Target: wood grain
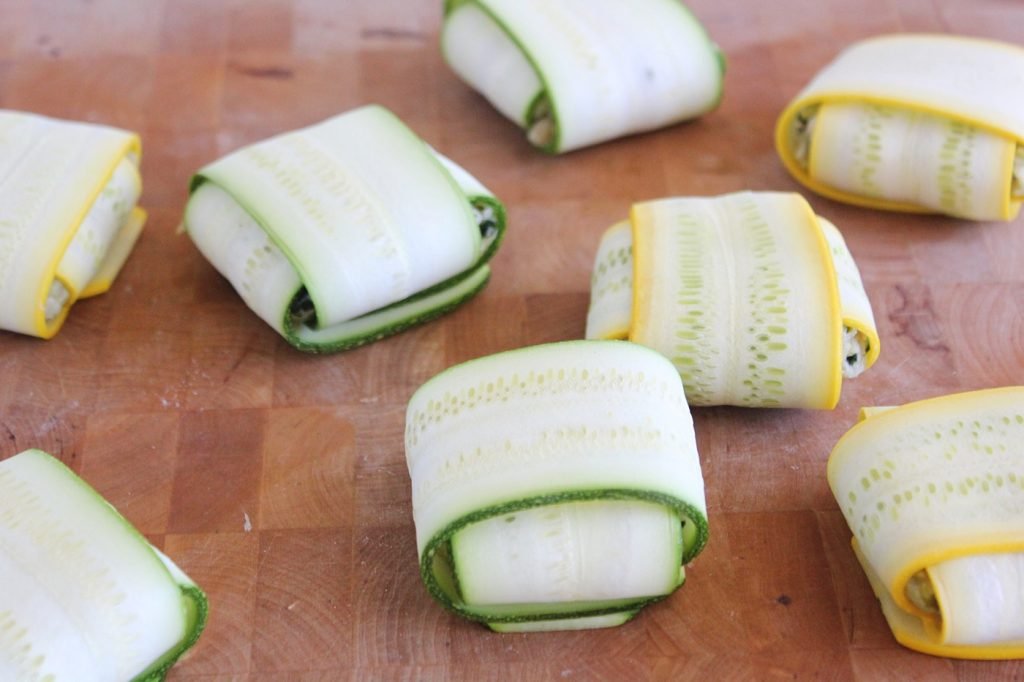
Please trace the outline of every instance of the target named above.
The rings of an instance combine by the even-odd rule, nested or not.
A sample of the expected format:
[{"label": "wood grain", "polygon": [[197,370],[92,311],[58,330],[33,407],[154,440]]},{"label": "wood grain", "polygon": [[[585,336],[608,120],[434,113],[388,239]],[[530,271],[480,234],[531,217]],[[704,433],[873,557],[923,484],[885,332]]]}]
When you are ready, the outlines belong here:
[{"label": "wood grain", "polygon": [[[688,2],[729,56],[724,104],[702,120],[555,158],[534,152],[516,129],[453,77],[438,51],[441,0],[50,0],[0,0],[0,106],[130,127],[142,133],[147,230],[111,293],[77,305],[60,336],[47,343],[0,332],[0,458],[34,446],[53,452],[79,472],[207,589],[212,603],[210,626],[193,653],[172,671],[172,680],[662,680],[666,679],[1013,680],[1024,676],[1021,663],[954,662],[909,652],[895,644],[848,545],[849,532],[826,487],[824,461],[862,404],[892,404],[953,391],[1024,382],[1024,219],[997,225],[873,212],[809,196],[812,205],[844,230],[876,308],[884,349],[876,369],[847,387],[835,412],[695,410],[695,420],[708,488],[711,540],[682,590],[620,629],[539,635],[497,635],[454,617],[432,602],[419,580],[402,441],[405,403],[419,384],[453,363],[514,347],[582,336],[591,264],[600,232],[627,214],[630,202],[667,195],[719,193],[744,189],[798,190],[771,149],[774,118],[800,87],[842,46],[877,33],[899,31],[962,32],[1024,43],[1024,4],[1002,0],[737,0]],[[486,292],[448,317],[369,347],[330,357],[306,357],[291,350],[251,313],[187,240],[176,233],[192,171],[240,145],[370,102],[388,105],[436,148],[463,164],[507,202],[512,225]]]}]

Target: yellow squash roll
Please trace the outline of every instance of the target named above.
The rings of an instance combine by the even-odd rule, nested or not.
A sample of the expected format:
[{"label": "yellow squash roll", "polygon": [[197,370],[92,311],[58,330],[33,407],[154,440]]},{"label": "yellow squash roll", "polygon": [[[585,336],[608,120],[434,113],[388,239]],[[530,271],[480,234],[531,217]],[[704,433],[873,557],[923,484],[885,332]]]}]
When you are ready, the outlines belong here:
[{"label": "yellow squash roll", "polygon": [[966,37],[920,34],[879,36],[850,46],[812,80],[782,113],[776,128],[776,147],[786,168],[800,183],[832,199],[873,208],[912,212],[933,212],[977,220],[1013,220],[1024,198],[1024,49],[1015,45]]},{"label": "yellow squash roll", "polygon": [[60,328],[75,301],[107,291],[126,260],[143,227],[146,213],[136,206],[142,188],[138,168],[141,144],[136,134],[95,124],[62,121],[27,113],[0,110],[0,329],[46,338],[52,337]]},{"label": "yellow squash roll", "polygon": [[1024,658],[1024,386],[949,395],[893,408],[864,409],[860,422],[838,442],[828,461],[828,481],[853,534],[853,548],[870,581],[896,640],[909,648],[934,655],[978,659]]},{"label": "yellow squash roll", "polygon": [[734,405],[750,407],[796,407],[832,409],[838,401],[843,376],[854,378],[873,364],[881,351],[872,311],[857,268],[838,228],[816,214],[802,197],[793,193],[744,192],[716,197],[663,199],[634,205],[631,218],[610,228],[602,239],[595,262],[586,337],[590,339],[626,339],[653,348],[671,360],[681,375],[690,405]]}]

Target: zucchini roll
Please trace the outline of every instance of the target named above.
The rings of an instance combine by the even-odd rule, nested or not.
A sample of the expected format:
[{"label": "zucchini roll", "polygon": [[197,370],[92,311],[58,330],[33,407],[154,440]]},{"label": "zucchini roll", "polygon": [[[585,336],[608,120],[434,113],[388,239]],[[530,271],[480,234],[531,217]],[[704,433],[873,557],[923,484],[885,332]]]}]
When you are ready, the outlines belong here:
[{"label": "zucchini roll", "polygon": [[595,261],[586,331],[587,339],[626,339],[655,349],[670,359],[682,376],[689,405],[733,405],[749,407],[796,407],[830,409],[838,402],[843,376],[854,378],[874,363],[881,349],[870,304],[856,266],[838,228],[816,214],[802,197],[792,193],[744,192],[717,197],[663,199],[634,205],[630,219],[611,227],[602,238]]},{"label": "zucchini roll", "polygon": [[782,114],[776,128],[776,146],[785,166],[799,182],[831,199],[874,208],[911,212],[934,212],[976,220],[1011,220],[1018,214],[1024,195],[1024,48],[988,40],[942,35],[890,35],[871,39],[849,47],[811,81]]},{"label": "zucchini roll", "polygon": [[202,591],[174,563],[153,546],[92,488],[56,459],[39,450],[29,450],[0,462],[0,579],[4,587],[0,592],[0,679],[93,682],[117,680],[161,681],[169,668],[198,638],[206,621],[207,601]]},{"label": "zucchini roll", "polygon": [[715,108],[721,99],[725,59],[692,13],[677,0],[508,0],[447,0],[441,41],[445,58],[457,75],[494,105],[499,112],[526,130],[530,143],[548,152],[558,153],[665,126],[698,116]]},{"label": "zucchini roll", "polygon": [[708,538],[704,487],[690,414],[678,374],[664,358],[646,348],[625,342],[579,341],[535,346],[474,360],[447,370],[420,387],[408,405],[405,438],[421,572],[430,593],[450,610],[502,632],[580,629],[616,626],[630,619],[640,608],[673,592],[685,580],[684,566],[700,552]]},{"label": "zucchini roll", "polygon": [[201,169],[193,180],[184,226],[199,249],[256,314],[299,349],[314,352],[339,351],[368,343],[449,311],[481,290],[491,274],[487,262],[497,249],[506,225],[503,204],[464,170],[429,147],[387,109],[369,105],[315,125],[243,148]]},{"label": "zucchini roll", "polygon": [[145,222],[145,212],[136,206],[142,189],[138,167],[141,148],[137,134],[99,125],[58,120],[23,112],[0,111],[0,329],[51,339],[59,330],[75,301],[107,291],[132,250]]},{"label": "zucchini roll", "polygon": [[828,481],[852,532],[854,550],[869,579],[895,638],[906,647],[933,655],[975,659],[1024,658],[1024,429],[1024,386],[949,395],[893,408],[873,408],[862,411],[861,421],[839,440],[828,461]]}]

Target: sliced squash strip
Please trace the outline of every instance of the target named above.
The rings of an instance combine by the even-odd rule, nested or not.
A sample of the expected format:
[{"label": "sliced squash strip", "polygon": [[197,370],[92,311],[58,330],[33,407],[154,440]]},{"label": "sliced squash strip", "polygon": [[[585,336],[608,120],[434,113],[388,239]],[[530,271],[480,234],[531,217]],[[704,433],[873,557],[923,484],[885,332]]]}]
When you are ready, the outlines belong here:
[{"label": "sliced squash strip", "polygon": [[630,221],[623,221],[609,228],[603,235],[599,245],[591,280],[591,300],[587,319],[585,338],[590,339],[628,339],[632,316],[633,282],[632,227]]},{"label": "sliced squash strip", "polygon": [[59,461],[38,450],[30,450],[0,463],[0,575],[6,588],[0,594],[0,678],[14,680],[42,679],[82,681],[163,679],[164,674],[199,635],[206,621],[207,603],[202,591],[169,559],[156,550],[100,496]]},{"label": "sliced squash strip", "polygon": [[299,349],[320,352],[341,350],[366,343],[445,312],[478,291],[490,275],[486,263],[498,248],[505,225],[505,210],[499,201],[467,172],[434,152],[386,109],[370,105],[312,127],[274,138],[238,151],[202,169],[195,179],[185,218],[186,229],[198,247],[257,314]]},{"label": "sliced squash strip", "polygon": [[0,328],[48,339],[58,332],[75,300],[107,290],[125,261],[146,217],[136,206],[141,190],[138,166],[140,147],[136,134],[100,125],[62,121],[22,112],[0,111]]},{"label": "sliced squash strip", "polygon": [[522,349],[468,362],[438,375],[414,393],[407,412],[406,451],[413,492],[413,510],[422,575],[430,593],[452,611],[502,631],[514,631],[605,627],[623,622],[644,605],[668,595],[683,582],[683,565],[698,555],[707,538],[706,505],[692,425],[678,375],[666,360],[646,348],[620,341],[576,341]]},{"label": "sliced squash strip", "polygon": [[828,462],[828,482],[851,529],[855,549],[897,640],[911,648],[937,655],[964,658],[1018,658],[1024,656],[1024,473],[1019,444],[1024,441],[1024,386],[957,394],[913,403],[898,408],[869,411],[837,444]]},{"label": "sliced squash strip", "polygon": [[833,408],[838,399],[841,382],[841,316],[834,264],[816,217],[803,199],[794,194],[745,192],[713,198],[677,198],[638,204],[633,209],[634,298],[629,338],[667,356],[681,373],[690,405],[730,404],[739,406]]},{"label": "sliced squash strip", "polygon": [[868,297],[858,268],[841,233],[835,225],[819,215],[817,220],[830,249],[837,278],[844,330],[843,367],[844,376],[854,378],[872,366],[880,354],[881,345],[870,301]]},{"label": "sliced squash strip", "polygon": [[776,127],[776,146],[785,166],[798,181],[819,193],[839,201],[888,210],[941,213],[978,220],[1011,220],[1018,214],[1023,194],[1019,164],[1024,143],[1024,48],[989,40],[939,35],[891,35],[866,40],[848,48],[814,78],[783,112]]},{"label": "sliced squash strip", "polygon": [[723,61],[720,53],[696,18],[676,0],[643,0],[625,5],[614,0],[464,0],[447,3],[442,39],[443,53],[457,75],[491,102],[502,114],[527,130],[531,143],[550,152],[563,152],[696,117],[718,106],[722,90]]}]

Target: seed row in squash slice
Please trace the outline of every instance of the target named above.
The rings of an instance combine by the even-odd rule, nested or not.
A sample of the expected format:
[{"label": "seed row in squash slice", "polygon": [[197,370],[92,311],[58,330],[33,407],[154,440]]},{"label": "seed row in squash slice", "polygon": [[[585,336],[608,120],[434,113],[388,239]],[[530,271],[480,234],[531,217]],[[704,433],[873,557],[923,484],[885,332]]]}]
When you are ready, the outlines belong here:
[{"label": "seed row in squash slice", "polygon": [[205,257],[226,277],[250,308],[295,347],[309,352],[329,352],[349,349],[400,331],[451,310],[480,291],[490,277],[488,262],[499,246],[505,227],[504,206],[469,173],[431,148],[389,111],[379,106],[366,106],[298,131],[289,132],[239,150],[201,169],[194,179],[183,226]]}]

